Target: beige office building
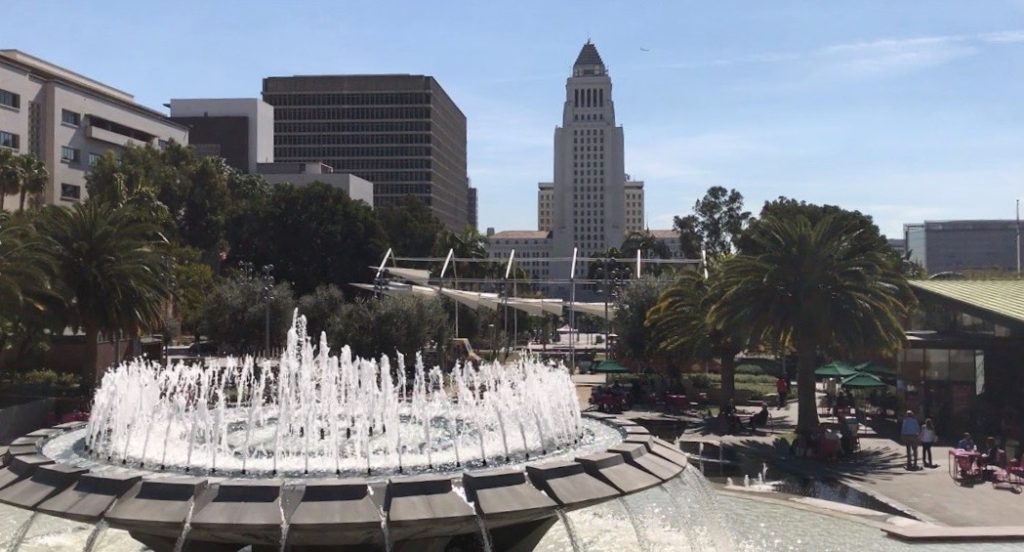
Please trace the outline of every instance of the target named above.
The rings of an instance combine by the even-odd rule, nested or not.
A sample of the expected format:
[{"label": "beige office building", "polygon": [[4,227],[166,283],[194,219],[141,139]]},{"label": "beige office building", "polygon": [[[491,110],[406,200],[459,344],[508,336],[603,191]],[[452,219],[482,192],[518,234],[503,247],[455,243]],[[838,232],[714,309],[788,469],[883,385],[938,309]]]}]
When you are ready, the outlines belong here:
[{"label": "beige office building", "polygon": [[[50,174],[49,185],[36,201],[46,204],[68,205],[86,199],[85,178],[90,166],[106,151],[119,151],[130,145],[140,146],[148,144],[158,147],[172,140],[188,144],[188,129],[171,121],[161,113],[138,104],[130,94],[16,50],[0,50],[0,147],[10,148],[17,152],[34,154],[44,162]],[[17,208],[17,200],[8,195],[4,204],[7,209]]]}]

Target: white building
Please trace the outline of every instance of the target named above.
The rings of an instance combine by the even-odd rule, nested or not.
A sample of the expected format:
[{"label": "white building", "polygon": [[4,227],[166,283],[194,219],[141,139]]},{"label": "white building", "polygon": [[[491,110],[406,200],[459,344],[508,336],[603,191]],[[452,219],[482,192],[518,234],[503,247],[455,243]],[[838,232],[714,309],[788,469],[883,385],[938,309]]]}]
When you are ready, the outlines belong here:
[{"label": "white building", "polygon": [[[148,145],[159,146],[171,140],[187,144],[189,134],[186,128],[171,121],[163,114],[136,103],[132,95],[17,50],[0,50],[0,147],[10,148],[19,153],[32,153],[44,162],[49,172],[49,183],[39,199],[44,204],[66,205],[86,199],[85,177],[90,167],[106,151],[119,151],[130,145]],[[4,206],[9,209],[18,203],[7,197]]]}]

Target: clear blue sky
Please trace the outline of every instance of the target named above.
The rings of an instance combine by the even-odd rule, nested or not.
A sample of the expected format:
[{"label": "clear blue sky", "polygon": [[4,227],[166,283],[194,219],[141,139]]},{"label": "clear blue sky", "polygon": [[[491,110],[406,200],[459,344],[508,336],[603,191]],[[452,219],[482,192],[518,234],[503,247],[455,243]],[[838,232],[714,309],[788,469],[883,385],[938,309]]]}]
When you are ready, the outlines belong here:
[{"label": "clear blue sky", "polygon": [[755,213],[763,201],[781,195],[859,209],[875,217],[884,232],[897,236],[903,222],[952,218],[1013,218],[1015,198],[1024,197],[1024,1],[692,2],[413,1],[327,2],[45,2],[16,0],[6,3],[0,23],[0,47],[18,48],[130,92],[142,103],[157,108],[171,97],[258,97],[264,75],[400,72],[434,74],[466,114],[469,126],[469,174],[480,191],[480,225],[525,230],[536,225],[536,182],[551,179],[553,129],[560,120],[565,78],[583,41],[592,38],[610,69],[619,123],[625,128],[627,173],[647,183],[647,217],[651,228],[669,227],[673,215],[686,213],[710,185],[739,188]]}]

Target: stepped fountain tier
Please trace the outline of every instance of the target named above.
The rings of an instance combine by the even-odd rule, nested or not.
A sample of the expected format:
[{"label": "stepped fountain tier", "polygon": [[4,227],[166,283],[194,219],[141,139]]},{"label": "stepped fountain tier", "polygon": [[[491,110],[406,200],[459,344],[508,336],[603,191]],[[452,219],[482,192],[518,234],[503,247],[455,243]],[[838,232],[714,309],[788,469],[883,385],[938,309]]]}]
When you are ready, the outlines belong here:
[{"label": "stepped fountain tier", "polygon": [[136,360],[108,371],[97,390],[89,422],[65,424],[22,436],[1,452],[0,501],[50,515],[127,530],[137,540],[158,551],[266,549],[381,550],[442,550],[446,549],[529,550],[569,511],[618,498],[673,480],[688,466],[685,454],[634,424],[611,416],[580,416],[576,391],[566,369],[526,359],[507,364],[459,365],[449,372],[424,366],[419,356],[408,370],[400,354],[393,366],[386,356],[377,361],[354,358],[347,347],[332,355],[323,335],[316,349],[305,334],[305,320],[297,315],[281,358],[274,363],[243,359],[165,366]]}]

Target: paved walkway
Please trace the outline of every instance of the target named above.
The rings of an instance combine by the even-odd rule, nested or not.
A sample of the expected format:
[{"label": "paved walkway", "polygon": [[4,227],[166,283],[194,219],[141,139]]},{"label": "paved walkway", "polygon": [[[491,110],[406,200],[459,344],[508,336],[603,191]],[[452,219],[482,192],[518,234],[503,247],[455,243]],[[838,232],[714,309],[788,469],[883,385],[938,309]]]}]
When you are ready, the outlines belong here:
[{"label": "paved walkway", "polygon": [[[905,469],[905,449],[891,437],[889,428],[881,427],[881,435],[871,430],[861,437],[861,450],[853,460],[827,463],[790,457],[780,437],[793,431],[797,417],[797,401],[791,400],[784,409],[771,408],[773,426],[753,435],[718,435],[702,423],[691,423],[681,438],[688,440],[706,440],[721,441],[724,446],[738,448],[749,454],[761,456],[779,468],[792,473],[821,478],[834,478],[922,520],[952,526],[1024,526],[1024,494],[1017,494],[1004,485],[996,486],[991,483],[981,483],[971,486],[961,486],[949,477],[948,447],[934,447],[933,452],[934,460],[938,467],[911,471]],[[636,411],[624,413],[628,417],[639,418],[653,413]],[[749,414],[756,410],[748,407],[740,410]]]}]

